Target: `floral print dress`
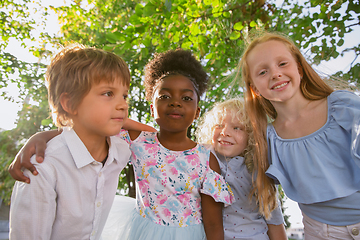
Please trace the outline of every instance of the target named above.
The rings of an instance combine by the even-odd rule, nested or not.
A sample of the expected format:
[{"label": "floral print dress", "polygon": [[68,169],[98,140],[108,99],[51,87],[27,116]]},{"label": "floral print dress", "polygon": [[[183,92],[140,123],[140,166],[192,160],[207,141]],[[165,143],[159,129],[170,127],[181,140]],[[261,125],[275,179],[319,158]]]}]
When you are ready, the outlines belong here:
[{"label": "floral print dress", "polygon": [[[218,202],[222,202],[228,205],[234,201],[234,197],[229,187],[222,176],[210,169],[209,165],[210,147],[199,144],[195,147],[191,149],[183,151],[172,151],[162,146],[158,140],[156,132],[142,132],[137,139],[131,141],[127,132],[123,129],[119,135],[130,144],[130,149],[132,153],[131,160],[135,173],[137,200],[136,209],[137,215],[132,223],[129,239],[162,239],[161,235],[166,239],[198,239],[204,239],[205,236],[202,223],[201,204],[201,193],[211,196]],[[187,236],[189,232],[193,236]]]}]

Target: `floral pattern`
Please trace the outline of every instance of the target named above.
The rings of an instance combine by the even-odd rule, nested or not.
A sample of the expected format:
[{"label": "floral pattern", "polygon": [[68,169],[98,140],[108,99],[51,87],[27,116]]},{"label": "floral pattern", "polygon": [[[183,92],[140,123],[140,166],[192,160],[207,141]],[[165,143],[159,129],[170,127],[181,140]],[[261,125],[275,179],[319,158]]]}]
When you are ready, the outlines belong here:
[{"label": "floral pattern", "polygon": [[165,226],[170,226],[185,227],[202,223],[200,192],[212,196],[218,202],[223,202],[228,205],[235,201],[230,188],[225,181],[222,176],[210,169],[209,164],[210,149],[204,145],[198,144],[195,148],[183,151],[174,151],[167,149],[161,145],[157,138],[157,133],[146,132],[142,132],[136,140],[131,141],[127,132],[123,129],[119,135],[130,144],[130,148],[132,152],[131,161],[134,167],[137,185],[136,189],[137,193],[137,209],[140,215],[158,224]]}]

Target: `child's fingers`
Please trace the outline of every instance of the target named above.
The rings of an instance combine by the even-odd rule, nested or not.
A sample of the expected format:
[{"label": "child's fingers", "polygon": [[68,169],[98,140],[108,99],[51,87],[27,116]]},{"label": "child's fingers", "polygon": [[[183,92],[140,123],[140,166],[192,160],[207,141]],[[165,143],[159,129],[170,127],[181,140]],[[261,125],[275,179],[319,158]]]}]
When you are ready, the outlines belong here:
[{"label": "child's fingers", "polygon": [[30,183],[30,179],[24,175],[22,171],[21,170],[21,164],[20,159],[18,159],[19,156],[17,155],[15,159],[10,165],[8,169],[9,172],[12,177],[16,180],[28,183]]},{"label": "child's fingers", "polygon": [[[35,150],[36,154],[36,160],[38,163],[42,163],[44,161],[44,157],[46,146],[46,142],[42,143],[37,143]],[[29,157],[31,157],[30,155]]]},{"label": "child's fingers", "polygon": [[37,175],[38,173],[35,167],[30,161],[31,156],[37,151],[35,148],[35,151],[26,151],[22,150],[20,154],[18,154],[16,161],[19,162],[20,162],[20,169],[23,168],[25,168],[32,172],[33,175]]}]

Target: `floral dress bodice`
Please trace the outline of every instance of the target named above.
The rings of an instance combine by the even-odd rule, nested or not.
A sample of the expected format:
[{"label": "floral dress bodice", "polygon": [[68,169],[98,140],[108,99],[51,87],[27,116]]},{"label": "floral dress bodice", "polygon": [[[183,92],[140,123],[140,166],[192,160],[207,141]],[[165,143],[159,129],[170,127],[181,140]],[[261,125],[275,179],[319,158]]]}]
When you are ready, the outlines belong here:
[{"label": "floral dress bodice", "polygon": [[157,138],[157,132],[142,132],[137,139],[131,141],[127,132],[123,129],[119,135],[130,144],[130,149],[132,153],[131,162],[134,168],[135,174],[137,198],[137,209],[140,215],[160,225],[169,226],[185,227],[202,223],[201,204],[201,200],[200,193],[212,196],[218,202],[222,202],[226,204],[230,204],[235,200],[230,188],[225,181],[222,176],[210,169],[209,164],[210,148],[204,145],[198,144],[193,148],[185,151],[174,151],[167,149],[161,145]]}]

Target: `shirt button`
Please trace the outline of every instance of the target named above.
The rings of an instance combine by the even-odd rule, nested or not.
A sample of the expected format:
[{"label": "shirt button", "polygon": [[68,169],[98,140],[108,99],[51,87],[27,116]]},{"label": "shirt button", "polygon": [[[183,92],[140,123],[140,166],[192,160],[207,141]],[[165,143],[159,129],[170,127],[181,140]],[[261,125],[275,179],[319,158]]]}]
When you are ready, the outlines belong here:
[{"label": "shirt button", "polygon": [[353,232],[351,233],[355,236],[359,235],[359,229],[356,227],[354,227],[351,232]]},{"label": "shirt button", "polygon": [[98,202],[97,205],[97,207],[100,207],[101,206],[101,202]]}]

